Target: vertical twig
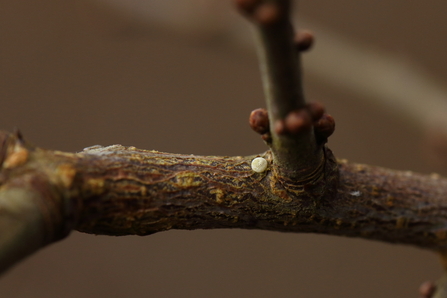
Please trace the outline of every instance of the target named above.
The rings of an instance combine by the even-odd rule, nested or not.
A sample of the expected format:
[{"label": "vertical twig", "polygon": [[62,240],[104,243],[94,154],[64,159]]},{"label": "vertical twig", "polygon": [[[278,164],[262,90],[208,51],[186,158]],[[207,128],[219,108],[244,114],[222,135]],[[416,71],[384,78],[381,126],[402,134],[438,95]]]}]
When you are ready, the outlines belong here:
[{"label": "vertical twig", "polygon": [[323,152],[321,144],[317,142],[312,125],[321,118],[323,114],[322,107],[318,105],[318,107],[306,105],[303,92],[299,50],[296,45],[294,31],[290,19],[290,11],[291,1],[285,0],[264,1],[260,0],[236,0],[237,7],[254,22],[257,37],[259,60],[266,98],[270,127],[268,142],[274,154],[274,160],[282,174],[290,178],[307,176],[320,166],[323,160]]}]

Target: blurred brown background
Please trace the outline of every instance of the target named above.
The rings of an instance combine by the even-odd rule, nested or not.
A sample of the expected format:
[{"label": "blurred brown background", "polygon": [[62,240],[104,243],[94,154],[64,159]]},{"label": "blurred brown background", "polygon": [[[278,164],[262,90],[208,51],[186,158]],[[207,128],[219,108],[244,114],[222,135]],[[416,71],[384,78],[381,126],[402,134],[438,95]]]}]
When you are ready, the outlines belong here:
[{"label": "blurred brown background", "polygon": [[[255,54],[232,38],[232,34],[249,34],[248,26],[231,12],[229,0],[166,0],[162,1],[52,0],[0,0],[0,128],[8,130],[19,127],[26,138],[41,147],[69,151],[79,151],[86,146],[120,144],[169,152],[220,155],[242,155],[262,152],[266,149],[262,142],[248,127],[247,120],[251,110],[264,105]],[[320,235],[287,234],[261,231],[227,230],[171,231],[145,237],[107,237],[73,233],[66,239],[33,255],[0,278],[0,296],[25,298],[54,297],[370,297],[416,297],[419,283],[440,276],[440,267],[434,254],[416,248]],[[396,0],[391,1],[316,0],[299,2],[300,15],[324,28],[329,28],[353,42],[414,61],[434,79],[443,82],[447,69],[445,51],[447,44],[446,1],[434,0],[429,2]],[[358,162],[427,173],[443,170],[427,161],[422,155],[425,129],[420,123],[375,101],[372,95],[352,92],[310,73],[306,76],[307,98],[324,102],[337,122],[337,129],[329,144],[337,156]]]}]

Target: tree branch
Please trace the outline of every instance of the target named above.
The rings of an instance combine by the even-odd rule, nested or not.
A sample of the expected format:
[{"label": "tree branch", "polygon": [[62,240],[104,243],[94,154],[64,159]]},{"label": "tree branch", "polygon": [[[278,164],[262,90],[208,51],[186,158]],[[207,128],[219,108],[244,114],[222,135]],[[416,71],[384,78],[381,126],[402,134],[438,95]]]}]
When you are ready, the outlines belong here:
[{"label": "tree branch", "polygon": [[268,143],[272,150],[275,163],[280,171],[290,177],[298,177],[305,173],[310,174],[320,164],[323,157],[323,152],[317,143],[312,128],[312,120],[319,120],[320,115],[313,119],[306,108],[303,92],[301,76],[300,57],[294,42],[294,31],[290,19],[290,8],[291,4],[289,0],[267,1],[237,0],[236,5],[253,22],[256,33],[258,54],[266,99],[270,120],[270,136]]},{"label": "tree branch", "polygon": [[[250,117],[251,127],[263,137],[272,150],[257,156],[235,157],[197,156],[162,153],[115,145],[107,147],[97,146],[84,149],[82,153],[67,153],[43,150],[25,142],[20,134],[0,133],[0,272],[39,248],[63,238],[73,229],[92,234],[119,235],[147,235],[172,229],[205,229],[228,228],[258,229],[291,232],[320,233],[370,239],[411,245],[442,252],[447,251],[447,180],[435,175],[427,176],[338,161],[324,144],[334,129],[334,121],[319,104],[305,104],[301,83],[298,50],[309,48],[311,35],[300,36],[297,46],[293,40],[293,31],[288,18],[290,1],[237,0],[237,4],[256,24],[260,42],[260,58],[266,93],[268,110],[255,110]],[[431,293],[432,288],[428,287],[424,293]]]},{"label": "tree branch", "polygon": [[[113,235],[146,235],[171,229],[195,229],[240,228],[339,235],[414,245],[433,250],[447,249],[447,180],[436,176],[428,176],[348,163],[344,161],[335,162],[329,150],[325,149],[327,160],[322,169],[324,175],[312,180],[297,181],[278,175],[272,166],[272,155],[269,151],[262,155],[268,162],[268,169],[260,173],[253,171],[250,164],[255,156],[241,157],[213,157],[171,154],[137,149],[118,145],[88,148],[80,153],[66,153],[38,149],[24,142],[15,135],[2,132],[0,138],[6,140],[0,150],[2,156],[0,198],[2,202],[0,214],[15,214],[9,218],[20,218],[19,228],[11,231],[12,237],[2,233],[2,244],[0,248],[0,267],[3,271],[12,263],[34,250],[63,237],[73,228],[86,233]],[[2,219],[0,229],[4,231],[12,225]],[[26,251],[17,256],[11,257],[17,249]],[[336,174],[340,170],[339,181]]]}]

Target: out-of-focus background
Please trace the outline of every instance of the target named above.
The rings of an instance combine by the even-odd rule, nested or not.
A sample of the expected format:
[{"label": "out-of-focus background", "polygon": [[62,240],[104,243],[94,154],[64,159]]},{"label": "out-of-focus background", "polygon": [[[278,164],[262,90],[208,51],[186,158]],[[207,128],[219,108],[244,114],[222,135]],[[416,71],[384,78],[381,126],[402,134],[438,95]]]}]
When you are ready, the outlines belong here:
[{"label": "out-of-focus background", "polygon": [[[261,84],[249,24],[235,13],[229,0],[40,0],[0,0],[0,128],[8,130],[19,127],[27,139],[44,148],[74,151],[93,145],[120,144],[177,153],[221,155],[243,155],[263,152],[266,148],[258,136],[249,129],[247,119],[252,109],[264,106]],[[417,288],[424,280],[435,279],[442,273],[435,254],[417,248],[321,235],[287,234],[275,232],[234,230],[211,230],[207,231],[170,231],[146,237],[112,237],[88,235],[74,232],[65,240],[46,248],[17,265],[0,278],[0,296],[4,298],[139,297],[417,297]],[[447,105],[447,93],[443,87],[447,73],[447,40],[446,1],[431,1],[315,0],[299,2],[299,24],[315,31],[317,38],[315,50],[303,56],[307,98],[323,102],[337,121],[337,129],[329,144],[337,156],[352,161],[426,173],[436,172],[447,173],[442,154],[445,150],[447,125],[442,112]]]}]

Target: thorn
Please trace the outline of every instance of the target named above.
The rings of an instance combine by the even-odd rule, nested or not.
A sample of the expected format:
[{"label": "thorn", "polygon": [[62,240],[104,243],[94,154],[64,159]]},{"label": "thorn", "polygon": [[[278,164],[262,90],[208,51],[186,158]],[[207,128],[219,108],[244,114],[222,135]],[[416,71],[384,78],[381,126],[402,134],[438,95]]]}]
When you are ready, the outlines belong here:
[{"label": "thorn", "polygon": [[313,47],[314,41],[315,40],[314,35],[311,31],[305,30],[299,30],[297,34],[295,36],[294,41],[296,48],[299,52],[302,52],[307,51]]},{"label": "thorn", "polygon": [[259,109],[253,110],[250,115],[249,120],[250,127],[256,132],[262,135],[268,133],[270,130],[268,113],[266,109],[260,108]]}]

